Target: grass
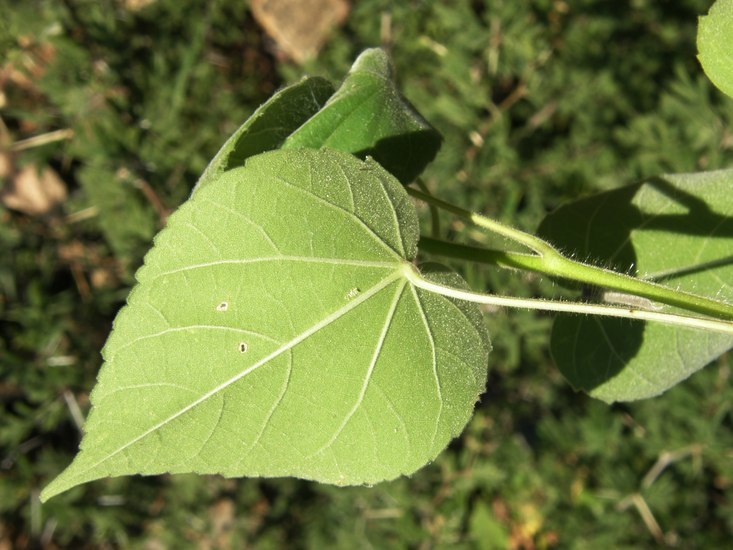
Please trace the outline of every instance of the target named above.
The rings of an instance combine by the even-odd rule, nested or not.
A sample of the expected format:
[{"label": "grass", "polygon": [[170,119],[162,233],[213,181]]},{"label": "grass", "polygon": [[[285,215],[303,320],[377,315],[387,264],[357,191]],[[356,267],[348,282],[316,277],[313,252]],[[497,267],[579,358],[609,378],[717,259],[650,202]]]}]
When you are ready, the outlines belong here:
[{"label": "grass", "polygon": [[[99,352],[155,232],[164,225],[165,215],[186,199],[200,172],[229,134],[277,88],[307,72],[339,79],[362,48],[382,44],[393,56],[400,85],[412,102],[445,136],[444,148],[425,176],[429,189],[443,198],[529,230],[564,200],[657,174],[719,168],[733,164],[733,104],[708,83],[694,58],[695,17],[708,9],[710,2],[693,0],[675,2],[560,0],[420,2],[356,1],[344,26],[333,33],[320,55],[302,67],[282,60],[241,1],[157,0],[137,12],[121,1],[0,0],[0,44],[3,144],[61,131],[62,139],[32,143],[16,155],[17,166],[53,167],[68,187],[68,199],[42,217],[0,208],[0,546],[53,548],[258,547],[570,548],[647,547],[655,543],[692,547],[723,547],[733,533],[730,358],[725,357],[658,399],[610,407],[572,391],[552,365],[547,346],[551,318],[526,312],[492,312],[486,316],[494,344],[488,387],[466,432],[435,462],[412,477],[372,487],[342,489],[294,480],[229,480],[191,475],[111,479],[75,489],[40,507],[37,494],[73,457],[100,361]],[[471,286],[533,296],[547,282],[470,265],[464,272]],[[456,221],[449,222],[450,236],[468,242],[483,238]]]}]

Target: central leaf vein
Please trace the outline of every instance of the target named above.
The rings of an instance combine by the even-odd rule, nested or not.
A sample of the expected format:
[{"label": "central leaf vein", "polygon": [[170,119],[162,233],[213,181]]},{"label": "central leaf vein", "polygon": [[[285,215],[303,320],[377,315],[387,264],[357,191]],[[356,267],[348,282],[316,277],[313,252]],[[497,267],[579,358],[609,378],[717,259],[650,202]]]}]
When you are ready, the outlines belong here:
[{"label": "central leaf vein", "polygon": [[340,265],[344,266],[363,267],[394,269],[396,265],[396,261],[381,261],[353,260],[336,258],[298,256],[270,256],[267,257],[220,260],[188,265],[184,267],[175,269],[160,273],[154,277],[148,282],[152,282],[164,276],[222,265],[240,265],[281,261],[286,261],[307,263]]},{"label": "central leaf vein", "polygon": [[[319,331],[342,317],[362,303],[370,298],[403,276],[401,270],[396,270],[348,303],[290,340],[266,356],[236,375],[223,382],[186,406],[148,429],[103,457],[78,473],[76,477],[79,477],[115,456],[123,452],[136,443],[151,434],[156,433],[163,427],[238,381],[297,345]],[[403,281],[400,290],[407,284]]]}]

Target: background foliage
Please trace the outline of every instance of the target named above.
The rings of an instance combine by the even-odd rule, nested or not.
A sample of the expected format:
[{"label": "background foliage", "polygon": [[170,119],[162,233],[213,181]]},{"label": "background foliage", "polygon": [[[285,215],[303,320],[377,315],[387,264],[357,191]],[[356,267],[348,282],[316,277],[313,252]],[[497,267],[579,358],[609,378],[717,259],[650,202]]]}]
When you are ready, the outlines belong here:
[{"label": "background foliage", "polygon": [[[287,61],[257,26],[244,0],[155,0],[151,2],[71,0],[0,0],[0,95],[2,146],[57,130],[73,130],[73,137],[17,151],[16,166],[53,167],[68,188],[68,198],[45,215],[29,215],[0,205],[0,548],[171,547],[460,547],[465,548],[644,547],[655,541],[683,547],[722,547],[733,532],[733,420],[730,357],[725,357],[658,399],[610,407],[572,391],[552,365],[547,346],[551,318],[539,314],[491,312],[485,317],[494,343],[487,390],[467,431],[434,463],[411,478],[367,488],[340,489],[296,480],[236,480],[191,476],[116,479],[79,487],[40,507],[36,495],[72,458],[100,360],[98,353],[153,236],[171,210],[185,200],[203,168],[229,134],[278,87],[308,73],[340,79],[362,48],[382,44],[392,52],[399,84],[413,103],[445,135],[443,149],[426,174],[427,185],[439,196],[530,230],[561,201],[656,174],[719,168],[733,165],[733,103],[706,80],[695,58],[696,17],[710,8],[707,0],[601,2],[581,0],[355,2],[344,25],[333,33],[318,57],[302,66]],[[464,273],[474,287],[532,296],[552,283],[470,266]],[[455,221],[449,226],[456,239],[482,239]]]}]

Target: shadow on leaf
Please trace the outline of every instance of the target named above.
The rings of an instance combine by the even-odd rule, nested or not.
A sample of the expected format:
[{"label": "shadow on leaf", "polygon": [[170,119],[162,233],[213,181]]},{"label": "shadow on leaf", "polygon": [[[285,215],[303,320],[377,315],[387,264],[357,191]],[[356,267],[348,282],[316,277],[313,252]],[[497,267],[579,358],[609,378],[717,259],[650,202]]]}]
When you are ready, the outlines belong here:
[{"label": "shadow on leaf", "polygon": [[[654,177],[646,181],[579,200],[562,207],[545,218],[538,231],[541,236],[575,258],[665,284],[674,288],[723,300],[733,300],[733,288],[730,284],[733,262],[733,201],[730,194],[733,170]],[[665,325],[592,317],[558,316],[553,329],[551,348],[558,368],[574,387],[605,401],[624,401],[656,396],[706,365],[733,345],[729,337]],[[639,308],[645,305],[622,302],[630,308]],[[586,296],[594,296],[594,290],[583,289]]]},{"label": "shadow on leaf", "polygon": [[357,152],[356,156],[363,159],[369,156],[373,157],[379,164],[393,175],[402,183],[406,185],[414,181],[434,158],[441,145],[441,136],[431,128],[411,132],[406,132],[396,135],[383,138],[377,141],[374,146]]}]

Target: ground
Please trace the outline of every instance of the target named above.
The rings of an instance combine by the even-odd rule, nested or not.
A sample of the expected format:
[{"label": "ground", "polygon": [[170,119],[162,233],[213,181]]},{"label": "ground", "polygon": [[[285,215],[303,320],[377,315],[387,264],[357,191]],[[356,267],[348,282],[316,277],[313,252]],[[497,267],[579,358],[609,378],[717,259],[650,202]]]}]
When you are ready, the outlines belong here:
[{"label": "ground", "polygon": [[[0,176],[0,404],[0,548],[239,548],[243,547],[578,548],[647,547],[655,542],[680,547],[723,547],[733,533],[731,442],[733,438],[731,359],[726,356],[658,399],[611,407],[572,390],[553,366],[548,347],[550,316],[519,312],[489,312],[485,317],[494,342],[487,388],[465,433],[434,462],[411,477],[376,486],[344,489],[295,480],[231,480],[191,475],[111,479],[76,488],[41,506],[37,494],[74,456],[111,321],[134,283],[134,273],[167,215],[186,199],[202,170],[229,134],[276,89],[309,73],[339,80],[362,49],[381,45],[392,54],[400,88],[444,137],[443,149],[425,175],[426,185],[438,196],[531,231],[562,201],[658,174],[731,167],[733,159],[733,103],[708,83],[695,58],[696,19],[712,2],[699,0],[673,2],[557,0],[427,2],[353,1],[312,57],[294,55],[272,29],[278,22],[257,22],[247,2],[236,0],[102,0],[0,0]],[[472,287],[529,296],[546,291],[552,282],[471,266],[462,270]],[[449,224],[451,238],[464,241],[482,238],[456,221]]]}]

